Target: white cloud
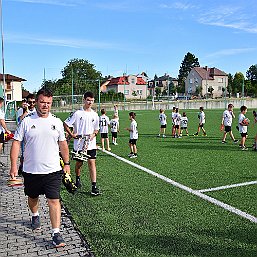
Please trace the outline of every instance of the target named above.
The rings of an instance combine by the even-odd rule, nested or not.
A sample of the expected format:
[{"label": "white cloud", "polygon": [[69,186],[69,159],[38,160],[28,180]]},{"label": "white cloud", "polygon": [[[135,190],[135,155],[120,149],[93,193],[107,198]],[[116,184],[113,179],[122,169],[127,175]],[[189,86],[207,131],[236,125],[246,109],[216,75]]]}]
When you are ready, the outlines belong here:
[{"label": "white cloud", "polygon": [[206,57],[208,58],[213,57],[211,58],[215,57],[228,56],[241,54],[250,52],[255,51],[257,50],[257,48],[234,48],[230,49],[224,49],[207,55]]},{"label": "white cloud", "polygon": [[57,46],[73,48],[84,48],[105,49],[113,49],[113,48],[117,49],[122,48],[117,45],[109,43],[96,41],[86,40],[77,39],[63,38],[48,38],[40,36],[23,35],[13,34],[7,34],[5,35],[6,39],[6,42],[20,44],[38,45],[42,45]]},{"label": "white cloud", "polygon": [[174,2],[176,3],[166,4],[161,4],[160,7],[166,9],[164,8],[169,9],[175,9],[186,10],[190,9],[195,8],[195,6],[191,4],[183,2]]},{"label": "white cloud", "polygon": [[71,7],[72,6],[76,6],[81,3],[83,3],[79,0],[74,0],[76,1],[70,0],[11,0],[11,1],[27,3],[38,4],[54,5],[63,6],[67,6]]}]

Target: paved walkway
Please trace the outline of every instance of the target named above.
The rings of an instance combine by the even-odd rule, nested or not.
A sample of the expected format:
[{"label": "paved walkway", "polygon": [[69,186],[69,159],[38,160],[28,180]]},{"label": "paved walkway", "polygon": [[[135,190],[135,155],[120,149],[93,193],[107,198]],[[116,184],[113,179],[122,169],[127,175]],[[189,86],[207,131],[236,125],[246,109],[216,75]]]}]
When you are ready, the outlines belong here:
[{"label": "paved walkway", "polygon": [[61,233],[67,245],[64,247],[57,249],[53,247],[52,243],[50,219],[49,218],[48,209],[45,197],[41,196],[40,201],[40,212],[42,227],[41,225],[41,230],[35,232],[31,230],[30,213],[27,203],[27,197],[25,197],[22,187],[18,188],[7,187],[7,184],[9,169],[8,153],[11,143],[8,143],[5,148],[5,154],[1,154],[0,161],[6,165],[4,166],[0,165],[0,257],[14,256],[15,257],[21,256],[32,257],[48,257],[67,256],[71,257],[80,256],[84,256],[93,257],[94,255],[90,252],[89,247],[76,227],[70,216],[62,205],[62,218]]}]

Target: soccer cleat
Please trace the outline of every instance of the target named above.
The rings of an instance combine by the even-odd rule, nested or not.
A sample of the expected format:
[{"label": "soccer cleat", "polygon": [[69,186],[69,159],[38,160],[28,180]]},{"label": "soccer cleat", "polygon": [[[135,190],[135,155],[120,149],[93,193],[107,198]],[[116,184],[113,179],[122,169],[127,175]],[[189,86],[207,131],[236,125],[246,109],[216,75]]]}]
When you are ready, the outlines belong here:
[{"label": "soccer cleat", "polygon": [[244,146],[242,146],[242,150],[244,151],[249,149],[248,148]]},{"label": "soccer cleat", "polygon": [[159,135],[156,136],[159,137],[160,137],[160,133]]},{"label": "soccer cleat", "polygon": [[63,247],[66,245],[65,242],[60,234],[61,233],[54,233],[52,240],[53,238],[53,244],[56,248]]},{"label": "soccer cleat", "polygon": [[204,132],[202,136],[207,136],[206,132],[205,134]]},{"label": "soccer cleat", "polygon": [[163,138],[166,138],[166,135],[163,135]]},{"label": "soccer cleat", "polygon": [[76,184],[75,184],[77,188],[81,188],[82,187],[81,180],[77,178],[76,180]]},{"label": "soccer cleat", "polygon": [[235,145],[237,143],[238,143],[239,140],[234,140]]},{"label": "soccer cleat", "polygon": [[137,155],[134,154],[129,157],[130,158],[137,158]]},{"label": "soccer cleat", "polygon": [[111,148],[107,148],[107,151],[111,151]]},{"label": "soccer cleat", "polygon": [[92,187],[91,194],[91,195],[96,196],[100,195],[100,192],[98,188],[96,187]]},{"label": "soccer cleat", "polygon": [[132,153],[128,154],[128,157],[130,157],[134,155],[135,154]]},{"label": "soccer cleat", "polygon": [[226,141],[222,141],[222,144],[228,143]]},{"label": "soccer cleat", "polygon": [[40,217],[38,216],[32,216],[31,227],[32,225],[32,230],[37,230],[41,228],[40,221]]},{"label": "soccer cleat", "polygon": [[193,136],[198,136],[198,133],[194,133],[196,134],[193,134]]}]

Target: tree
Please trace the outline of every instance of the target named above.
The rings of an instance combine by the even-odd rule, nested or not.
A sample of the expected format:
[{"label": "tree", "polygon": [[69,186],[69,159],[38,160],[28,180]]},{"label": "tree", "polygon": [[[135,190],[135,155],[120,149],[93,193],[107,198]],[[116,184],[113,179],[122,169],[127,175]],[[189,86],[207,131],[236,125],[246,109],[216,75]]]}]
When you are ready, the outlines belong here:
[{"label": "tree", "polygon": [[229,94],[229,99],[231,97],[233,85],[233,76],[230,72],[228,75],[228,81],[227,90]]},{"label": "tree", "polygon": [[157,97],[158,100],[161,93],[161,88],[160,87],[156,87],[155,89],[155,93]]},{"label": "tree", "polygon": [[183,92],[184,94],[185,90],[185,81],[189,73],[193,67],[200,67],[200,65],[198,60],[199,59],[195,57],[195,55],[189,52],[185,55],[185,56],[182,62],[179,70],[178,81],[178,87],[177,91],[181,93]]},{"label": "tree", "polygon": [[248,85],[248,90],[247,88],[248,94],[256,96],[257,94],[257,64],[256,64],[254,65],[253,65],[248,69],[246,73],[246,78],[247,76],[248,81],[250,81],[250,85]]},{"label": "tree", "polygon": [[244,76],[241,72],[237,72],[234,76],[232,86],[232,90],[234,94],[236,94],[243,91],[242,90],[244,84],[244,80],[245,80]]},{"label": "tree", "polygon": [[214,89],[211,85],[208,89],[208,93],[209,92],[211,97],[213,97],[213,93]]}]

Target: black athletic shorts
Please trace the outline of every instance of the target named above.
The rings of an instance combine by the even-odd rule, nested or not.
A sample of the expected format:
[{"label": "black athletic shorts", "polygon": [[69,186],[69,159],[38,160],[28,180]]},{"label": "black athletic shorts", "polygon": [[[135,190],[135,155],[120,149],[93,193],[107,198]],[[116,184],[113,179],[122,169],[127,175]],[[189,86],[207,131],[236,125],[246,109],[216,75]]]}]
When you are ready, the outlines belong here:
[{"label": "black athletic shorts", "polygon": [[[93,150],[87,150],[87,153],[88,157],[86,158],[91,159],[96,159],[97,154],[96,149],[91,149]],[[72,156],[73,160],[79,161],[80,162],[84,162],[78,159],[73,156],[73,158]],[[80,153],[81,153],[81,149],[80,151],[77,152]],[[72,150],[75,152],[76,152],[74,149]]]},{"label": "black athletic shorts", "polygon": [[161,128],[166,128],[167,127],[166,124],[165,125],[161,125],[160,129]]},{"label": "black athletic shorts", "polygon": [[101,138],[108,138],[108,133],[101,133]]},{"label": "black athletic shorts", "polygon": [[225,132],[227,132],[227,133],[231,131],[231,129],[232,131],[231,126],[225,126],[224,130],[225,128]]},{"label": "black athletic shorts", "polygon": [[24,180],[24,189],[25,195],[29,196],[31,198],[36,198],[40,195],[45,195],[47,199],[60,199],[60,190],[62,178],[62,171],[58,171],[48,174],[33,174],[24,172],[22,173]]},{"label": "black athletic shorts", "polygon": [[181,130],[186,130],[188,128],[186,127],[181,127]]},{"label": "black athletic shorts", "polygon": [[137,139],[130,139],[129,142],[129,144],[136,145]]},{"label": "black athletic shorts", "polygon": [[110,132],[112,133],[112,137],[115,138],[117,138],[117,132]]},{"label": "black athletic shorts", "polygon": [[4,143],[4,133],[3,131],[0,135],[0,143]]},{"label": "black athletic shorts", "polygon": [[241,133],[241,137],[247,137],[248,133],[247,132],[245,133]]},{"label": "black athletic shorts", "polygon": [[199,127],[202,128],[204,127],[204,124],[199,124]]},{"label": "black athletic shorts", "polygon": [[180,126],[179,125],[175,125],[175,128],[178,129],[179,129]]}]

